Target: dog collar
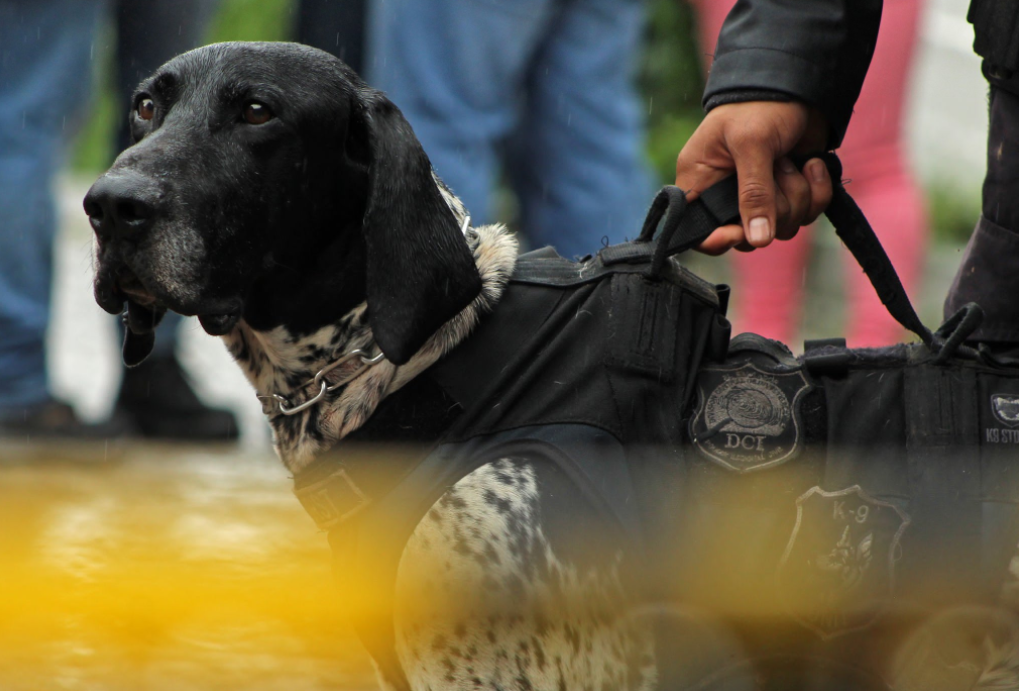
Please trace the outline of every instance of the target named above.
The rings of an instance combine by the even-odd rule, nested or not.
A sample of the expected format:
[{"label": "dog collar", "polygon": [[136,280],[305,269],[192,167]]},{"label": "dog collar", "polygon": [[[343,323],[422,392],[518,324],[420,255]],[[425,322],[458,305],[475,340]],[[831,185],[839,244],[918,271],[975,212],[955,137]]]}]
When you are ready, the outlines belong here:
[{"label": "dog collar", "polygon": [[[372,357],[365,349],[357,348],[340,357],[317,372],[314,377],[298,387],[296,391],[317,385],[318,391],[314,396],[300,404],[294,405],[291,400],[293,393],[290,397],[275,393],[267,395],[256,394],[256,398],[261,402],[263,413],[269,416],[280,414],[287,416],[295,415],[321,402],[327,394],[345,385],[360,375],[365,371],[385,359],[385,355],[381,351]],[[327,373],[356,358],[360,358],[360,366],[344,376],[337,382],[331,384],[324,378]]]},{"label": "dog collar", "polygon": [[[279,394],[256,394],[256,398],[261,402],[263,413],[268,416],[279,414],[290,416],[304,411],[322,401],[327,393],[331,392],[353,380],[367,369],[385,359],[384,353],[380,352],[372,357],[363,348],[357,348],[345,354],[338,359],[317,372],[314,377],[298,387],[297,391],[317,385],[318,390],[311,398],[299,404],[293,404],[290,397]],[[327,373],[355,358],[360,358],[361,366],[331,385],[324,378]],[[462,221],[460,230],[472,246],[476,246],[478,239],[477,233],[470,226],[471,216],[465,215]]]}]

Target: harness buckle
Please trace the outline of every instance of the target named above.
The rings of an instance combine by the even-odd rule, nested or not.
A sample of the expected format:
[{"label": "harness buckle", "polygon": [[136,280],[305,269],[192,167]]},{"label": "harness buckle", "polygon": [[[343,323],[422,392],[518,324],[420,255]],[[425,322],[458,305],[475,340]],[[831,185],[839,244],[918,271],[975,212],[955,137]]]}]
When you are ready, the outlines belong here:
[{"label": "harness buckle", "polygon": [[348,519],[371,503],[370,499],[354,482],[344,468],[340,467],[321,480],[293,490],[295,495],[319,528],[324,531],[329,529]]}]

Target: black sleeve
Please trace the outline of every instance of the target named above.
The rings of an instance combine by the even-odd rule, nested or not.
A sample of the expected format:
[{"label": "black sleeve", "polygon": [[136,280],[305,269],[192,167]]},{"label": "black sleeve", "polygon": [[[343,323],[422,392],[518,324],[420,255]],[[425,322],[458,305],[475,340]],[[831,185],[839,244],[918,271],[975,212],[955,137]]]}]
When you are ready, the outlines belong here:
[{"label": "black sleeve", "polygon": [[770,91],[783,93],[817,107],[826,117],[831,127],[831,147],[841,143],[874,50],[882,8],[882,0],[739,0],[723,25],[704,96],[705,107],[726,101],[751,99],[717,99],[728,92]]}]

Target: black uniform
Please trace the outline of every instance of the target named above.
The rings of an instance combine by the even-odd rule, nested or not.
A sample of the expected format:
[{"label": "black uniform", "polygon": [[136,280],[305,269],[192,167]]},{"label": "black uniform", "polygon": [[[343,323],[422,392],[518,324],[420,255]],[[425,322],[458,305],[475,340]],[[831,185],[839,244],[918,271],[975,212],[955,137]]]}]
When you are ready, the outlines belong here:
[{"label": "black uniform", "polygon": [[[818,108],[831,124],[830,146],[839,146],[872,56],[881,12],[882,0],[810,0],[796,4],[774,0],[739,0],[723,27],[704,98],[707,109],[727,102],[797,98]],[[1019,5],[1012,0],[973,0],[967,17],[975,28],[974,50],[984,58],[983,71],[991,86],[988,167],[983,194],[983,214],[975,230],[945,305],[946,317],[970,301],[979,303],[987,317],[973,338],[993,343],[1019,343],[1019,274],[1019,150]]]}]

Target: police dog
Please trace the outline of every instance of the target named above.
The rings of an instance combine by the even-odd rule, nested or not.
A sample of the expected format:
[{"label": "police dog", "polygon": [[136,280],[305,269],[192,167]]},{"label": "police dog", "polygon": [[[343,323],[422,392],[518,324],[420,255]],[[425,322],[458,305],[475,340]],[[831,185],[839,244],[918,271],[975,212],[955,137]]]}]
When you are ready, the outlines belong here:
[{"label": "police dog", "polygon": [[[665,652],[656,620],[639,612],[624,567],[636,547],[564,479],[562,469],[522,453],[486,458],[418,511],[387,566],[393,577],[374,590],[370,564],[386,571],[386,558],[346,558],[354,551],[371,554],[376,544],[357,525],[367,511],[386,504],[369,473],[315,473],[318,461],[383,414],[387,402],[418,385],[419,376],[464,342],[482,317],[499,304],[517,260],[517,244],[503,226],[471,227],[465,208],[441,182],[399,110],[340,61],[323,52],[296,44],[232,43],[208,46],[177,57],[140,84],[129,115],[135,142],[90,189],[84,203],[96,236],[95,298],[106,311],[128,314],[125,362],[137,364],[152,347],[152,330],[167,309],[197,317],[208,334],[221,337],[264,403],[280,459],[298,479],[310,476],[298,496],[330,532],[341,580],[378,600],[356,617],[376,623],[359,629],[379,668],[383,686],[400,689],[649,689],[683,677],[702,688],[753,688],[753,664],[737,663],[741,641],[702,627]],[[414,428],[442,425],[442,395],[421,396],[430,405],[399,408],[379,428],[393,440],[416,440]],[[837,578],[869,558],[873,545],[866,536],[837,543],[822,565]],[[1019,688],[999,647],[974,672],[983,688]],[[853,677],[856,688],[888,688],[879,677]],[[680,657],[682,664],[706,673],[684,677],[666,669]],[[403,481],[397,494],[405,505],[419,502]],[[711,668],[729,665],[732,674],[711,676]],[[819,682],[794,674],[796,687]]]}]

